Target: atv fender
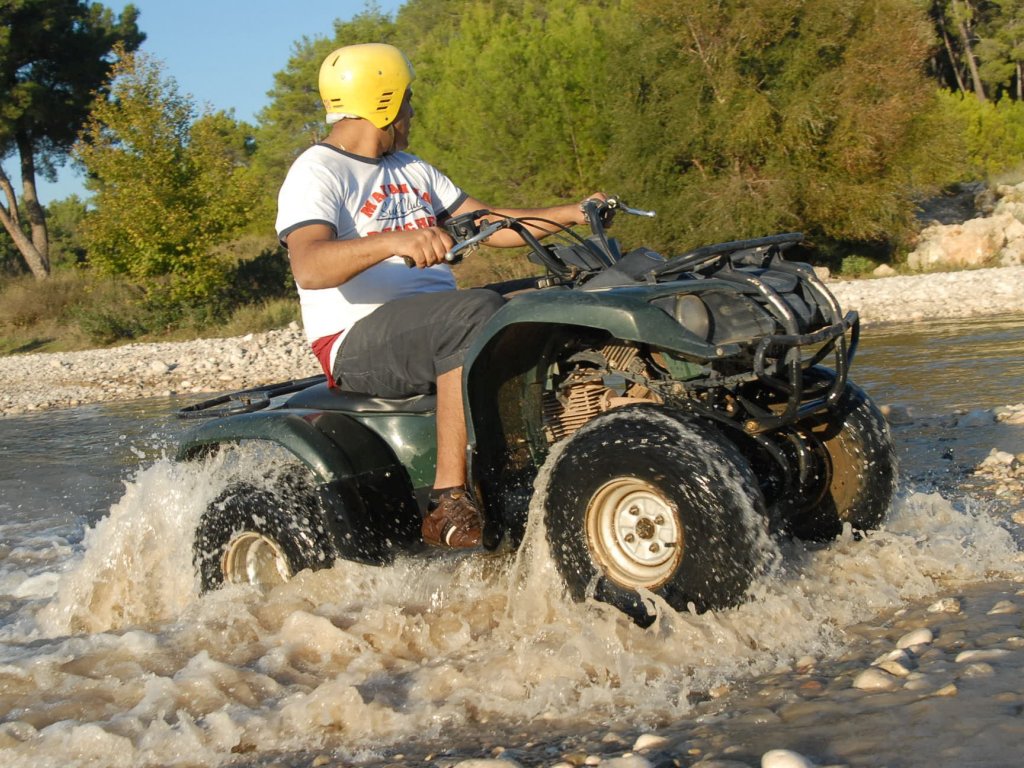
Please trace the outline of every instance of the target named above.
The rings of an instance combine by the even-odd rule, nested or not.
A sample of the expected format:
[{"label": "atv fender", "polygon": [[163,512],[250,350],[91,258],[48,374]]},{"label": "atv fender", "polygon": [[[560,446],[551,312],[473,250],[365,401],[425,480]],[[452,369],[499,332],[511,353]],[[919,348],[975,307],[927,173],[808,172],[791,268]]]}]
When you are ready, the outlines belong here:
[{"label": "atv fender", "polygon": [[225,445],[251,440],[275,443],[293,455],[312,472],[316,480],[315,491],[330,519],[334,539],[343,557],[363,562],[385,562],[391,558],[393,549],[404,547],[419,539],[420,514],[409,475],[388,445],[375,431],[349,415],[311,410],[265,410],[205,422],[190,432],[182,442],[177,455],[178,462],[201,459]]}]

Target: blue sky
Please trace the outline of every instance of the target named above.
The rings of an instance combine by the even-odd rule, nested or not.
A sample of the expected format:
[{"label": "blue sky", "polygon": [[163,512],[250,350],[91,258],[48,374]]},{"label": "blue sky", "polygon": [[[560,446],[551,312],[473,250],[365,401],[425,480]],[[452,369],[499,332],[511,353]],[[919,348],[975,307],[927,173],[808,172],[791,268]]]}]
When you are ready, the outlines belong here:
[{"label": "blue sky", "polygon": [[[331,37],[334,19],[348,20],[366,8],[365,0],[133,0],[140,12],[138,25],[148,36],[141,49],[164,62],[165,74],[176,79],[180,92],[191,94],[199,105],[207,104],[216,109],[233,109],[238,119],[253,121],[257,112],[267,104],[267,92],[273,87],[273,75],[285,67],[295,44],[304,37]],[[84,194],[82,181],[69,164],[61,170],[58,183],[54,185],[38,178],[40,200],[45,204],[73,193]],[[382,12],[393,13],[403,4],[403,0],[377,0],[376,5]],[[16,157],[4,162],[16,189],[20,188]],[[101,0],[105,6],[119,13],[128,3],[121,0]]]}]

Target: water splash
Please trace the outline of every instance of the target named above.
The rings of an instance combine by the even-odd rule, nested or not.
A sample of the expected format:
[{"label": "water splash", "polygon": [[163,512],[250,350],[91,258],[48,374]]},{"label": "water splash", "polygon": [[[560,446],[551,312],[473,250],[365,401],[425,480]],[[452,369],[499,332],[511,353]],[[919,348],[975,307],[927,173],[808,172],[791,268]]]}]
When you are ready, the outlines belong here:
[{"label": "water splash", "polygon": [[[238,585],[199,598],[191,561],[192,532],[203,508],[227,484],[220,465],[182,467],[163,460],[138,473],[106,517],[88,531],[70,567],[57,575],[54,593],[0,650],[0,693],[6,703],[0,733],[0,762],[7,766],[84,765],[218,765],[240,754],[329,749],[346,759],[385,752],[398,745],[425,744],[522,722],[555,729],[611,719],[640,726],[686,715],[692,698],[724,682],[769,671],[804,654],[837,655],[850,641],[843,628],[912,600],[999,576],[1022,577],[1024,569],[1011,535],[980,509],[965,509],[936,494],[909,493],[899,499],[885,528],[860,541],[848,532],[828,548],[786,544],[783,564],[759,578],[746,604],[734,610],[698,615],[663,610],[653,628],[643,630],[603,603],[574,603],[564,596],[539,519],[531,519],[523,548],[514,555],[404,559],[387,569],[342,562],[327,571],[307,572],[265,595]],[[238,470],[261,474],[256,465]]]}]

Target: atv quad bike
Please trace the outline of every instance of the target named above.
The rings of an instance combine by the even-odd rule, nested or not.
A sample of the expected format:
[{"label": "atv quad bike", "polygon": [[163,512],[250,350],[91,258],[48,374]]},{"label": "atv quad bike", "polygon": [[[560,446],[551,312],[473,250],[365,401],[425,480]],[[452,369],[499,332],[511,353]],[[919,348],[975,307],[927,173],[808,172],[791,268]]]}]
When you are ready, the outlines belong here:
[{"label": "atv quad bike", "polygon": [[[857,313],[843,314],[835,298],[808,265],[787,261],[782,254],[803,239],[798,232],[712,245],[669,258],[642,247],[623,254],[606,229],[614,213],[654,216],[614,200],[585,202],[589,236],[565,229],[544,245],[520,221],[480,211],[450,220],[453,262],[503,227],[519,232],[546,275],[490,286],[508,298],[476,339],[463,364],[470,480],[485,515],[485,549],[515,548],[522,542],[530,504],[542,509],[551,554],[572,598],[609,601],[642,624],[649,623],[652,592],[675,609],[717,610],[740,602],[757,572],[766,532],[827,541],[848,525],[862,532],[879,526],[892,500],[896,480],[894,452],[887,425],[870,399],[848,376],[860,333]],[[192,461],[236,443],[271,443],[294,459],[295,470],[280,475],[268,488],[241,482],[229,487],[205,512],[197,530],[194,557],[204,591],[232,581],[271,586],[306,568],[324,568],[338,558],[383,565],[399,555],[424,551],[419,532],[435,465],[434,396],[390,400],[334,389],[317,377],[228,394],[181,409],[183,418],[211,417],[186,434],[178,458]]]}]

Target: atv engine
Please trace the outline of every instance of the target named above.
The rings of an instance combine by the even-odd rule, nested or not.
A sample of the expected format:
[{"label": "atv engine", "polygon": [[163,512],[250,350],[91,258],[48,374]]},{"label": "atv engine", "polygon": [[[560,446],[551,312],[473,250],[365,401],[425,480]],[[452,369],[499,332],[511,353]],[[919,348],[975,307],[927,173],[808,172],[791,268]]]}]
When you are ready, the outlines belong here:
[{"label": "atv engine", "polygon": [[543,424],[545,437],[549,445],[568,437],[597,415],[613,408],[643,401],[658,403],[663,402],[661,397],[640,382],[651,379],[650,369],[636,346],[617,342],[595,350],[580,351],[568,358],[552,376],[552,386],[543,394]]}]

